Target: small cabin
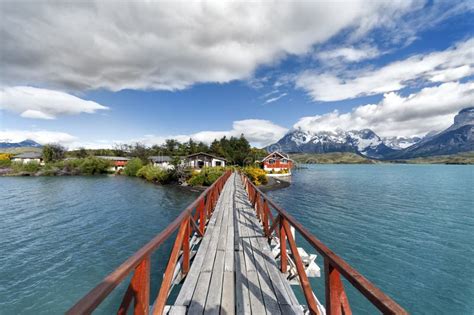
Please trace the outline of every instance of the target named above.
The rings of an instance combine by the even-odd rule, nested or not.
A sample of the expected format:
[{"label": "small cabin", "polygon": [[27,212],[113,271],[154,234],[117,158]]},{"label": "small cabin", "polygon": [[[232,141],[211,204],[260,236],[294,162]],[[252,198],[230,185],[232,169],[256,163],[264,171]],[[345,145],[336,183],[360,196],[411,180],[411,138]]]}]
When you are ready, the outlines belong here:
[{"label": "small cabin", "polygon": [[12,162],[19,162],[24,164],[27,163],[34,162],[38,163],[42,165],[44,164],[43,160],[42,153],[36,152],[26,152],[21,154],[13,156],[11,159]]},{"label": "small cabin", "polygon": [[126,165],[130,159],[130,158],[125,157],[109,156],[97,156],[97,158],[98,158],[111,161],[112,165],[109,169],[111,171],[115,171],[115,172],[123,170],[123,169]]},{"label": "small cabin", "polygon": [[219,157],[206,153],[201,152],[199,153],[192,154],[187,156],[185,160],[185,166],[198,170],[202,169],[204,167],[225,167],[227,161],[223,158]]},{"label": "small cabin", "polygon": [[172,163],[172,157],[168,156],[150,156],[148,159],[153,166],[162,168],[163,169],[173,169],[174,167]]},{"label": "small cabin", "polygon": [[293,160],[290,159],[289,156],[279,152],[273,152],[264,158],[261,162],[264,170],[268,172],[275,172],[286,171],[290,172],[290,171],[293,166]]}]

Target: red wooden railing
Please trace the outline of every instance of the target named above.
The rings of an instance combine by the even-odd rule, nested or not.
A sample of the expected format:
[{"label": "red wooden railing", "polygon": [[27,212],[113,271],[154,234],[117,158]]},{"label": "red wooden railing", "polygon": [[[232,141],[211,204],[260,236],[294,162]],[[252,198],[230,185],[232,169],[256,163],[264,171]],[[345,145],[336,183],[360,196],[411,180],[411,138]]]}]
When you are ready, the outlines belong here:
[{"label": "red wooden railing", "polygon": [[130,305],[134,302],[134,314],[149,314],[150,296],[150,256],[156,250],[178,229],[178,231],[163,278],[159,292],[153,303],[153,314],[162,314],[169,294],[173,278],[173,274],[180,256],[182,257],[182,265],[181,272],[185,275],[190,269],[190,239],[193,229],[202,237],[206,230],[206,224],[212,213],[225,183],[231,174],[231,171],[226,171],[213,185],[208,188],[175,219],[170,225],[116,269],[71,308],[66,314],[91,314],[104,300],[127,276],[133,272],[131,280],[118,310],[118,314],[127,314]]},{"label": "red wooden railing", "polygon": [[[326,314],[330,315],[347,314],[352,314],[348,299],[341,279],[341,275],[347,280],[384,314],[408,314],[404,309],[379,289],[309,232],[294,218],[287,212],[276,204],[256,187],[246,176],[241,175],[250,200],[255,209],[257,216],[262,224],[265,235],[270,239],[274,235],[279,238],[280,246],[280,264],[281,272],[287,272],[288,266],[287,241],[296,267],[302,289],[309,309],[312,314],[321,314],[316,299],[307,276],[292,233],[289,226],[293,226],[306,240],[313,247],[319,252],[324,259],[325,285],[325,302]],[[274,209],[276,216],[272,213],[270,207]]]}]

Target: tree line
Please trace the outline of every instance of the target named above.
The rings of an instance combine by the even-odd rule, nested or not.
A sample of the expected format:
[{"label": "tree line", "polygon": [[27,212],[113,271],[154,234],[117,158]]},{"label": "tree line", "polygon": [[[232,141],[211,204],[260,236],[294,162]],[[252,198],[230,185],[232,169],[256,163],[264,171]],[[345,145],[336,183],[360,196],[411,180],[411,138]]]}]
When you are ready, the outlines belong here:
[{"label": "tree line", "polygon": [[[265,150],[252,147],[243,134],[239,137],[223,137],[220,139],[216,139],[209,145],[202,142],[197,142],[191,139],[185,142],[181,142],[175,139],[168,139],[161,145],[157,145],[147,146],[143,143],[123,144],[117,144],[111,149],[90,149],[80,148],[76,150],[69,151],[65,154],[70,157],[83,158],[89,156],[119,156],[136,157],[141,159],[143,163],[147,163],[150,156],[160,156],[183,157],[192,154],[202,152],[225,158],[228,163],[241,166],[251,164],[256,160],[264,157],[268,154]],[[46,145],[43,150],[43,156],[45,151],[49,152],[52,146],[54,146],[54,150],[61,151],[61,146],[56,145]],[[48,153],[48,156],[56,156],[59,154]]]}]

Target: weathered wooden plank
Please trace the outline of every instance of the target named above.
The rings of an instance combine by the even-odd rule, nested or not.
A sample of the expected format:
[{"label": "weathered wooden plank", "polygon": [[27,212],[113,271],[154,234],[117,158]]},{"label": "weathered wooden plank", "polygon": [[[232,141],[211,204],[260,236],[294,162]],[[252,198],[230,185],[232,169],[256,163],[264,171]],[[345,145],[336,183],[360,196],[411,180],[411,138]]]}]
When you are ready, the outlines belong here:
[{"label": "weathered wooden plank", "polygon": [[247,276],[249,293],[250,305],[252,314],[264,314],[266,313],[259,281],[257,271],[247,271]]},{"label": "weathered wooden plank", "polygon": [[221,309],[220,314],[225,315],[230,315],[235,314],[235,289],[234,272],[224,272],[223,285],[222,297],[221,304]]},{"label": "weathered wooden plank", "polygon": [[283,304],[285,305],[280,305],[282,312],[282,314],[295,315],[302,315],[305,313],[300,305],[293,305]]},{"label": "weathered wooden plank", "polygon": [[220,310],[220,306],[223,289],[224,260],[225,251],[217,251],[216,256],[214,267],[212,273],[208,296],[207,295],[204,314],[219,314]]},{"label": "weathered wooden plank", "polygon": [[245,267],[245,260],[244,255],[242,251],[237,251],[234,257],[235,259],[235,267],[236,287],[235,292],[236,302],[235,300],[237,314],[251,314],[251,313],[248,284],[247,273]]},{"label": "weathered wooden plank", "polygon": [[210,238],[205,235],[200,245],[197,253],[191,265],[190,271],[187,275],[176,300],[174,305],[189,305],[190,302],[197,284],[202,265],[206,256],[207,251],[209,244]]},{"label": "weathered wooden plank", "polygon": [[201,314],[203,313],[209,288],[210,287],[211,273],[209,272],[201,272],[199,278],[198,282],[191,301],[188,311],[189,314]]},{"label": "weathered wooden plank", "polygon": [[164,313],[169,315],[185,315],[187,310],[186,306],[181,306],[173,305],[171,306],[170,306],[167,312],[167,314],[166,311]]},{"label": "weathered wooden plank", "polygon": [[217,246],[219,239],[220,232],[221,228],[221,224],[223,216],[223,212],[224,212],[222,208],[220,208],[217,214],[216,224],[213,229],[211,237],[209,246],[206,254],[206,258],[202,266],[201,270],[205,272],[211,272],[213,268],[215,256],[216,256]]}]

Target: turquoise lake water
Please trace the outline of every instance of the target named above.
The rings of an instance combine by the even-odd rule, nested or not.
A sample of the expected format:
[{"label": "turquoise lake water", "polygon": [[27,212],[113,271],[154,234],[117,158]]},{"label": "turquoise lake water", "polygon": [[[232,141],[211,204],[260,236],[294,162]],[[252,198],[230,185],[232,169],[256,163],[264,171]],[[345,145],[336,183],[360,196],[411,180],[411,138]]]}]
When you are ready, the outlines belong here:
[{"label": "turquoise lake water", "polygon": [[[297,218],[314,234],[410,312],[416,314],[471,314],[474,307],[474,203],[474,166],[416,165],[314,165],[294,172],[291,187],[269,193],[271,197]],[[2,177],[0,183],[0,314],[60,314],[91,289],[106,275],[166,226],[198,194],[178,188],[156,186],[137,179],[122,177],[94,177],[10,178]],[[152,258],[152,295],[156,294],[156,284],[164,269],[171,243],[167,243]],[[354,313],[377,313],[372,307],[345,283]],[[125,287],[120,285],[96,313],[107,314],[115,311]],[[324,300],[323,278],[311,278],[312,283],[320,300]],[[322,261],[319,255],[316,261],[322,267]]]}]

